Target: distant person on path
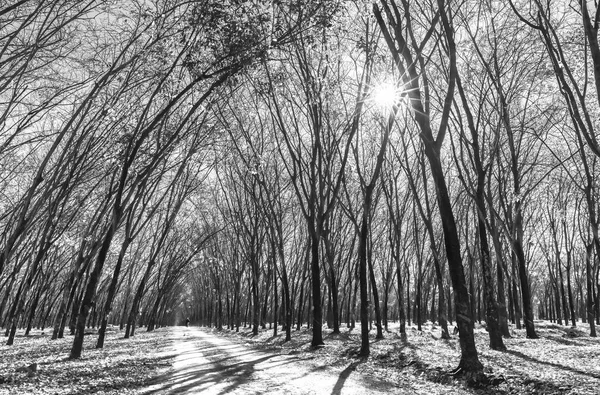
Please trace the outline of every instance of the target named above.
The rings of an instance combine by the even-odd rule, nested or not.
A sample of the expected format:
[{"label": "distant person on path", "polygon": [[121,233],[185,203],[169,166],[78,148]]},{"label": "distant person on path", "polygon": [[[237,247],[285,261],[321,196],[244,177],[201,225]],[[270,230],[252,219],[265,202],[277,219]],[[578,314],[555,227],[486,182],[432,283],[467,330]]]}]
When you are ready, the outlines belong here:
[{"label": "distant person on path", "polygon": [[186,319],[186,327],[189,327],[189,323],[190,321],[189,317],[187,318]]}]

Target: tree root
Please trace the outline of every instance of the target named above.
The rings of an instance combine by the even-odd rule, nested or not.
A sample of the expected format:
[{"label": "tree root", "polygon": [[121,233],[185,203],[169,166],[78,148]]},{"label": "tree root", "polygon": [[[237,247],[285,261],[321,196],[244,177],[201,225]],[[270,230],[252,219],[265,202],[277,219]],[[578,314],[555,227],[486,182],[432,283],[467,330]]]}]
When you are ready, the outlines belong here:
[{"label": "tree root", "polygon": [[449,372],[449,373],[453,378],[458,379],[464,380],[469,387],[476,388],[484,388],[490,386],[496,386],[500,384],[506,380],[503,376],[490,375],[486,375],[482,370],[471,371],[465,370],[459,366],[459,367]]}]

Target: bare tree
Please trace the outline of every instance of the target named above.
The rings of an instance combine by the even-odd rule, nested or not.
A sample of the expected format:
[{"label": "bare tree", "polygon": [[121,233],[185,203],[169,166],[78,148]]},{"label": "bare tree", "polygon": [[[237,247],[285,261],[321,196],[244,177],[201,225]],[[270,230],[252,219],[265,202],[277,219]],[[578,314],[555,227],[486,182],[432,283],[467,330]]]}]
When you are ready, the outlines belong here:
[{"label": "bare tree", "polygon": [[[456,223],[440,158],[440,150],[447,131],[450,111],[456,83],[456,46],[454,40],[454,30],[449,17],[448,5],[442,0],[437,1],[437,9],[423,32],[418,32],[412,22],[415,16],[409,8],[410,4],[409,0],[403,0],[399,7],[395,1],[381,1],[386,20],[383,16],[378,4],[373,5],[374,14],[383,33],[391,55],[398,68],[415,119],[430,167],[437,194],[438,206],[442,222],[446,251],[455,298],[456,318],[458,324],[461,349],[461,360],[455,373],[462,372],[477,378],[482,373],[483,367],[479,360],[474,339],[473,323],[469,316],[469,298],[467,290]],[[435,137],[431,121],[429,103],[429,82],[427,78],[425,47],[438,27],[439,22],[443,33],[441,37],[447,49],[448,63],[447,89],[442,109],[438,131]],[[416,39],[416,33],[422,33],[421,42]]]}]

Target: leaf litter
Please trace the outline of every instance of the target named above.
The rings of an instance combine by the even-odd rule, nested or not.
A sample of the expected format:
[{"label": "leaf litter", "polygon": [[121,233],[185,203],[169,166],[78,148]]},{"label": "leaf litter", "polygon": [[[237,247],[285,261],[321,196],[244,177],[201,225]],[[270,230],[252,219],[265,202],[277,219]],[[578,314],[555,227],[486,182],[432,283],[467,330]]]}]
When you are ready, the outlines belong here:
[{"label": "leaf litter", "polygon": [[[103,349],[95,349],[97,336],[85,335],[82,359],[69,360],[69,354],[73,340],[73,336],[66,336],[62,339],[50,340],[50,332],[32,331],[33,335],[26,337],[18,334],[12,346],[0,345],[0,394],[103,394],[135,394],[138,388],[144,387],[155,377],[163,373],[171,366],[174,357],[171,347],[171,331],[167,328],[162,328],[151,332],[140,331],[133,337],[123,340],[123,334],[117,331],[107,332]],[[35,371],[28,368],[35,364]]]}]

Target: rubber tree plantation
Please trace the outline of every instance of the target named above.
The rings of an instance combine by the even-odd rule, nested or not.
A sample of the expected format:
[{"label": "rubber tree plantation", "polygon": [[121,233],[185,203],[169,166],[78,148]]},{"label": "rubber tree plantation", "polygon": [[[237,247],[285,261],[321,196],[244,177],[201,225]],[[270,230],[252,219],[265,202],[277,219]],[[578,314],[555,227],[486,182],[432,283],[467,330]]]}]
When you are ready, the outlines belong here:
[{"label": "rubber tree plantation", "polygon": [[47,329],[49,343],[69,337],[69,360],[79,360],[86,355],[85,336],[93,336],[96,349],[106,347],[109,330],[126,339],[167,326],[189,325],[257,335],[267,330],[285,343],[308,331],[313,352],[328,346],[328,339],[356,333],[346,344],[352,357],[369,360],[374,342],[388,338],[406,346],[410,332],[428,324],[439,347],[457,340],[450,379],[487,386],[495,362],[481,357],[482,344],[499,355],[512,354],[510,338],[522,332],[526,343],[535,349],[541,322],[595,337],[600,318],[600,221],[598,212],[600,88],[599,4],[586,0],[567,5],[560,1],[345,0],[217,1],[22,0],[0,4],[0,320],[6,347],[25,343],[32,331]]}]

